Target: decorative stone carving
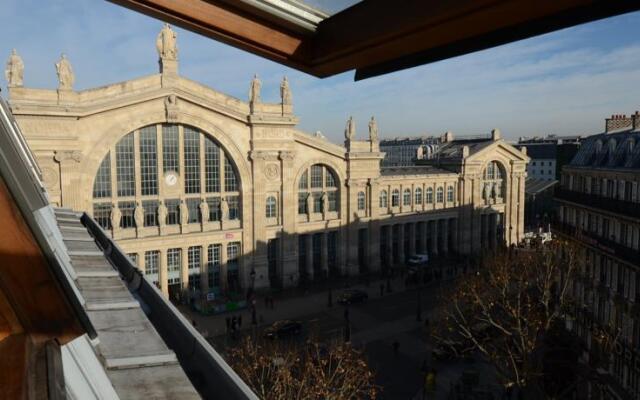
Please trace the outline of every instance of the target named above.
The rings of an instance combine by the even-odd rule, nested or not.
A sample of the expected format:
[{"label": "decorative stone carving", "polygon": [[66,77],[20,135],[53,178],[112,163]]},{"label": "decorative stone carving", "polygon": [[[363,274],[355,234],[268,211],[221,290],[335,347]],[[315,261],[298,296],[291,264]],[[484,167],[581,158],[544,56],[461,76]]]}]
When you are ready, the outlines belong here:
[{"label": "decorative stone carving", "polygon": [[41,171],[42,171],[42,179],[45,185],[48,189],[51,189],[56,188],[59,181],[58,178],[58,172],[56,168],[50,167],[43,167]]},{"label": "decorative stone carving", "polygon": [[283,161],[291,161],[294,159],[295,155],[295,153],[291,151],[280,151],[279,154],[279,158]]},{"label": "decorative stone carving", "polygon": [[185,201],[183,199],[180,203],[180,217],[181,225],[186,225],[188,224],[189,216],[188,208]]},{"label": "decorative stone carving", "polygon": [[369,137],[370,141],[375,142],[379,141],[378,136],[378,128],[377,123],[374,117],[375,116],[372,116],[368,126],[369,128]]},{"label": "decorative stone carving", "polygon": [[5,71],[5,75],[7,82],[8,87],[19,87],[23,86],[23,82],[24,64],[20,56],[17,54],[16,49],[13,49],[11,54],[7,62]]},{"label": "decorative stone carving", "polygon": [[113,203],[110,215],[110,220],[113,231],[115,231],[120,228],[121,213],[116,203]]},{"label": "decorative stone carving", "polygon": [[424,155],[424,150],[422,146],[419,146],[416,151],[416,159],[421,160],[423,159]]},{"label": "decorative stone carving", "polygon": [[322,197],[321,195],[322,208],[323,214],[326,216],[329,210],[329,201],[328,196],[326,192],[323,192]]},{"label": "decorative stone carving", "polygon": [[222,197],[220,201],[220,209],[221,217],[220,215],[221,221],[223,221],[228,220],[229,216],[229,208],[227,200],[223,197]]},{"label": "decorative stone carving", "polygon": [[209,220],[210,210],[209,211],[209,206],[205,199],[201,199],[199,206],[201,217],[202,224],[206,224]]},{"label": "decorative stone carving", "polygon": [[277,161],[278,159],[279,154],[277,152],[273,151],[263,151],[255,150],[250,153],[250,156],[252,160],[270,161]]},{"label": "decorative stone carving", "polygon": [[249,96],[249,102],[252,103],[260,103],[261,82],[258,77],[256,73],[253,78],[250,85]]},{"label": "decorative stone carving", "polygon": [[352,116],[350,116],[347,122],[345,130],[345,139],[348,140],[352,140],[355,136],[355,121],[354,121]]},{"label": "decorative stone carving", "polygon": [[65,54],[62,54],[59,62],[55,64],[56,70],[58,77],[60,90],[72,90],[75,79],[74,73],[70,63]]},{"label": "decorative stone carving", "polygon": [[168,211],[165,205],[162,201],[160,201],[158,207],[157,211],[158,223],[161,228],[165,226],[167,217]]},{"label": "decorative stone carving", "polygon": [[60,163],[64,161],[68,161],[70,160],[74,161],[78,163],[81,162],[82,156],[81,152],[77,150],[60,150],[54,152],[54,159],[55,161]]},{"label": "decorative stone carving", "polygon": [[306,201],[307,209],[307,213],[310,217],[313,212],[313,198],[311,193],[310,192],[307,196]]},{"label": "decorative stone carving", "polygon": [[292,103],[292,96],[288,81],[286,76],[284,76],[280,86],[280,91],[281,101],[282,105],[291,105]]},{"label": "decorative stone carving", "polygon": [[177,122],[178,118],[178,100],[176,94],[171,94],[165,98],[164,105],[165,103],[165,109],[167,122]]},{"label": "decorative stone carving", "polygon": [[279,170],[278,165],[274,163],[271,163],[265,166],[265,176],[270,180],[275,180],[279,175]]},{"label": "decorative stone carving", "polygon": [[156,46],[160,59],[173,60],[177,60],[178,49],[177,46],[177,35],[166,22],[157,37]]},{"label": "decorative stone carving", "polygon": [[134,211],[134,218],[137,230],[138,229],[142,229],[144,226],[144,210],[142,206],[138,203],[137,202]]}]

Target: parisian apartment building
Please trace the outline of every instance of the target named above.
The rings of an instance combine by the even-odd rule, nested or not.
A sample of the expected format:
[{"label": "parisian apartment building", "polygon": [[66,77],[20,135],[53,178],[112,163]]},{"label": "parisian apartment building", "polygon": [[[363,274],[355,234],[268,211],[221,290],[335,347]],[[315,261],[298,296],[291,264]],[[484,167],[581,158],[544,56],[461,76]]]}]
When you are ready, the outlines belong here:
[{"label": "parisian apartment building", "polygon": [[578,301],[575,328],[577,334],[590,346],[593,327],[607,327],[616,337],[610,373],[615,382],[608,389],[624,394],[623,398],[640,398],[640,178],[640,116],[637,112],[630,116],[616,115],[606,119],[604,132],[583,139],[579,149],[572,161],[563,168],[559,190],[556,194],[559,220],[555,229],[562,236],[574,239],[586,253],[586,261],[575,284],[575,294]]},{"label": "parisian apartment building", "polygon": [[524,188],[528,156],[504,140],[497,129],[481,139],[456,138],[450,132],[440,140],[437,160],[417,166],[380,167],[385,156],[375,118],[362,123],[366,131],[356,132],[354,119],[346,120],[343,143],[333,143],[323,137],[298,130],[291,87],[285,77],[280,84],[280,98],[272,100],[261,97],[262,82],[256,77],[247,80],[248,99],[235,98],[180,75],[176,44],[170,26],[163,27],[157,44],[160,72],[140,78],[80,91],[74,90],[73,54],[59,60],[59,87],[54,90],[24,87],[21,82],[9,86],[10,106],[40,167],[52,204],[75,210],[87,210],[137,265],[139,269],[167,295],[189,290],[208,292],[237,291],[248,288],[286,287],[331,276],[357,275],[392,268],[417,252],[438,256],[452,253],[471,254],[500,245],[520,242],[524,231]]},{"label": "parisian apartment building", "polygon": [[430,136],[407,137],[396,137],[392,139],[380,139],[380,149],[385,155],[382,161],[382,166],[407,166],[414,165],[417,160],[427,160],[433,158],[437,152],[441,141],[441,137]]}]

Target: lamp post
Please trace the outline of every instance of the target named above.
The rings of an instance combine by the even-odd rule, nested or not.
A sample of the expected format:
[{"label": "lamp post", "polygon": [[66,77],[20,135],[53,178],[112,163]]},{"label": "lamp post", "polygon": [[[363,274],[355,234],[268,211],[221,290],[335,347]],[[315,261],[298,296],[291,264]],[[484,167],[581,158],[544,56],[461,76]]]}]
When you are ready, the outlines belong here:
[{"label": "lamp post", "polygon": [[251,282],[251,286],[252,292],[255,287],[255,281],[256,273],[254,269],[252,269],[249,275],[250,275]]}]

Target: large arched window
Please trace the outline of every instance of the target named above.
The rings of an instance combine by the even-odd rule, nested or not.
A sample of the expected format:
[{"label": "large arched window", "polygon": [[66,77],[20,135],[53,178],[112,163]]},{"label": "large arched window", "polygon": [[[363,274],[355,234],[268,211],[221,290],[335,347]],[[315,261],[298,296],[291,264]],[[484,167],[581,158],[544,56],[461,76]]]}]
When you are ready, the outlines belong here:
[{"label": "large arched window", "polygon": [[454,187],[450,185],[447,189],[447,202],[454,202]]},{"label": "large arched window", "polygon": [[409,188],[405,188],[403,192],[403,206],[410,206],[411,204],[411,191]]},{"label": "large arched window", "polygon": [[380,193],[380,208],[386,209],[388,206],[388,195],[386,190],[382,190]]},{"label": "large arched window", "polygon": [[418,205],[422,204],[422,189],[418,187],[418,188],[415,189],[414,196],[415,197],[414,201],[416,205]]},{"label": "large arched window", "polygon": [[444,191],[443,187],[438,187],[436,191],[436,199],[437,203],[443,203],[444,201]]},{"label": "large arched window", "polygon": [[491,161],[485,168],[483,172],[483,177],[482,196],[486,204],[501,203],[504,201],[505,193],[504,171],[502,166],[496,161]]},{"label": "large arched window", "polygon": [[[162,222],[158,220],[158,209],[161,203],[166,207],[166,219],[164,223],[168,225],[177,225],[184,221],[188,223],[199,223],[203,217],[213,221],[220,220],[223,210],[227,213],[226,218],[230,220],[240,219],[240,185],[236,169],[228,154],[214,139],[193,127],[173,124],[147,126],[125,135],[107,153],[100,165],[94,181],[93,193],[94,205],[94,216],[104,228],[111,228],[111,216],[117,206],[120,215],[119,228],[130,228],[135,226],[135,209],[140,206],[144,214],[144,226],[157,226]],[[200,211],[209,209],[209,215],[202,215]],[[181,210],[188,214],[181,218]],[[207,203],[207,207],[200,206],[203,201]],[[226,206],[221,204],[224,199]]]},{"label": "large arched window", "polygon": [[429,204],[433,203],[433,188],[431,187],[427,187],[425,193],[425,203]]},{"label": "large arched window", "polygon": [[366,196],[364,191],[359,191],[357,197],[357,206],[358,210],[365,210],[366,206]]},{"label": "large arched window", "polygon": [[[323,197],[327,202],[327,211],[332,212],[338,211],[339,207],[337,180],[334,172],[327,166],[320,164],[315,164],[303,172],[298,183],[298,214],[305,214],[309,212],[316,213],[322,213],[324,208]],[[307,210],[310,203],[313,210]]]},{"label": "large arched window", "polygon": [[399,206],[399,200],[400,194],[398,189],[393,189],[391,199],[392,207],[396,207]]}]

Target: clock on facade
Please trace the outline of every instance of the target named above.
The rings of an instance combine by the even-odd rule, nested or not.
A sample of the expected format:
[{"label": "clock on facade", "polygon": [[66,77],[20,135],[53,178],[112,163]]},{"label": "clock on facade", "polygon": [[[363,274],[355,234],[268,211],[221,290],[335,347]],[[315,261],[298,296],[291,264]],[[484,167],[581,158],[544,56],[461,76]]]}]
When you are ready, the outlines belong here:
[{"label": "clock on facade", "polygon": [[165,178],[164,176],[165,182],[168,186],[173,186],[177,183],[178,179],[178,177],[176,173],[172,171],[165,173]]}]

